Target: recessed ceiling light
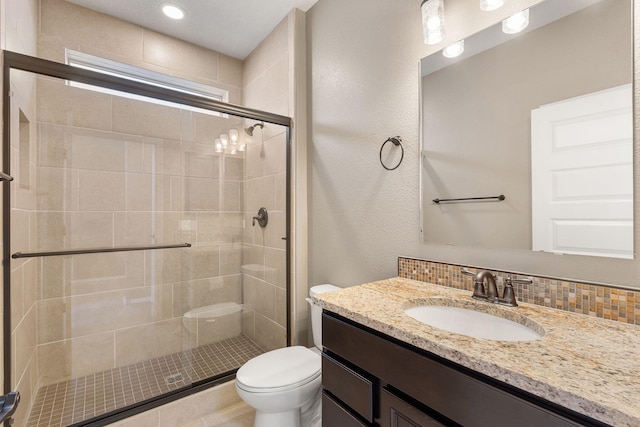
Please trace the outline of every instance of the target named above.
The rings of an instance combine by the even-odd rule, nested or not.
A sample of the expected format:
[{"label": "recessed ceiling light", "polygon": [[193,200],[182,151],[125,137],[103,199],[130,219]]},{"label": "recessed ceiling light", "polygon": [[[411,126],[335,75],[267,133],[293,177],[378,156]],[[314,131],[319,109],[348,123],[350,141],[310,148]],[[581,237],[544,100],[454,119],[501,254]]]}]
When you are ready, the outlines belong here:
[{"label": "recessed ceiling light", "polygon": [[185,14],[184,10],[179,7],[175,5],[169,4],[163,4],[162,9],[163,13],[170,18],[177,20],[184,18]]}]

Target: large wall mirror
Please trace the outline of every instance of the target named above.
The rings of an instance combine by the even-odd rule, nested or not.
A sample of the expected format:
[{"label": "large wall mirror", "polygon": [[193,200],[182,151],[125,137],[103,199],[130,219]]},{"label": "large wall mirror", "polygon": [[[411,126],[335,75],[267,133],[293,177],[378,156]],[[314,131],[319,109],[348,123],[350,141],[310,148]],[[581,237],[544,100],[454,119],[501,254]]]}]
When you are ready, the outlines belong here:
[{"label": "large wall mirror", "polygon": [[464,40],[464,53],[456,58],[445,58],[440,51],[421,60],[422,132],[421,162],[422,236],[424,241],[462,246],[519,249],[557,253],[630,259],[634,257],[633,236],[633,47],[632,0],[546,0],[529,9],[529,25],[521,34],[503,34],[501,23],[486,29]]}]

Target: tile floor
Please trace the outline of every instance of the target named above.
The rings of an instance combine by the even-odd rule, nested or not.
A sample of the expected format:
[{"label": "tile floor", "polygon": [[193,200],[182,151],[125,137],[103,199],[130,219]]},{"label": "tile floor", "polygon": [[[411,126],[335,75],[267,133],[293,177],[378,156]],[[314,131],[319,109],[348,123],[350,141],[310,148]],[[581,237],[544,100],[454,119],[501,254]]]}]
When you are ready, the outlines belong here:
[{"label": "tile floor", "polygon": [[26,427],[62,427],[77,423],[185,386],[192,382],[218,375],[236,369],[247,361],[263,352],[254,343],[244,336],[240,336],[211,344],[186,352],[173,354],[118,368],[84,377],[39,388],[28,422]]}]

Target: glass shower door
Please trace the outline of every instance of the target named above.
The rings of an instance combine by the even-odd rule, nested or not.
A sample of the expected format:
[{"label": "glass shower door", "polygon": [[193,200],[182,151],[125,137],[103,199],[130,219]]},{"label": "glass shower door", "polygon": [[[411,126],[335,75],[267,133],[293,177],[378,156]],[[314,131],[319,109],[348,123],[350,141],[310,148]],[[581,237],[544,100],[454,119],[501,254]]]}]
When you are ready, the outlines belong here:
[{"label": "glass shower door", "polygon": [[[81,87],[77,88],[66,81],[17,70],[11,70],[11,168],[16,178],[11,196],[11,334],[12,352],[11,383],[24,395],[17,425],[70,425],[113,412],[198,383],[228,375],[253,356],[287,344],[286,251],[286,156],[288,137],[287,127],[266,124],[251,136],[242,130],[257,121]],[[259,207],[269,209],[268,227],[252,226]],[[223,148],[215,140],[228,141]]]}]

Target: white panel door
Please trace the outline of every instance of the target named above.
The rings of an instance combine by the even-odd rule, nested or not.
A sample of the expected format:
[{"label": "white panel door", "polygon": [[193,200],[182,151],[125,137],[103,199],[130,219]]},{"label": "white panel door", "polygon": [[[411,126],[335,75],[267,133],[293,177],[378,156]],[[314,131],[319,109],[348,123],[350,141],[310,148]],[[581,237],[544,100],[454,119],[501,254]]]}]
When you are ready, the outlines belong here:
[{"label": "white panel door", "polygon": [[532,250],[574,254],[626,258],[633,258],[633,125],[631,84],[618,87],[543,106],[531,111],[532,193]]}]

